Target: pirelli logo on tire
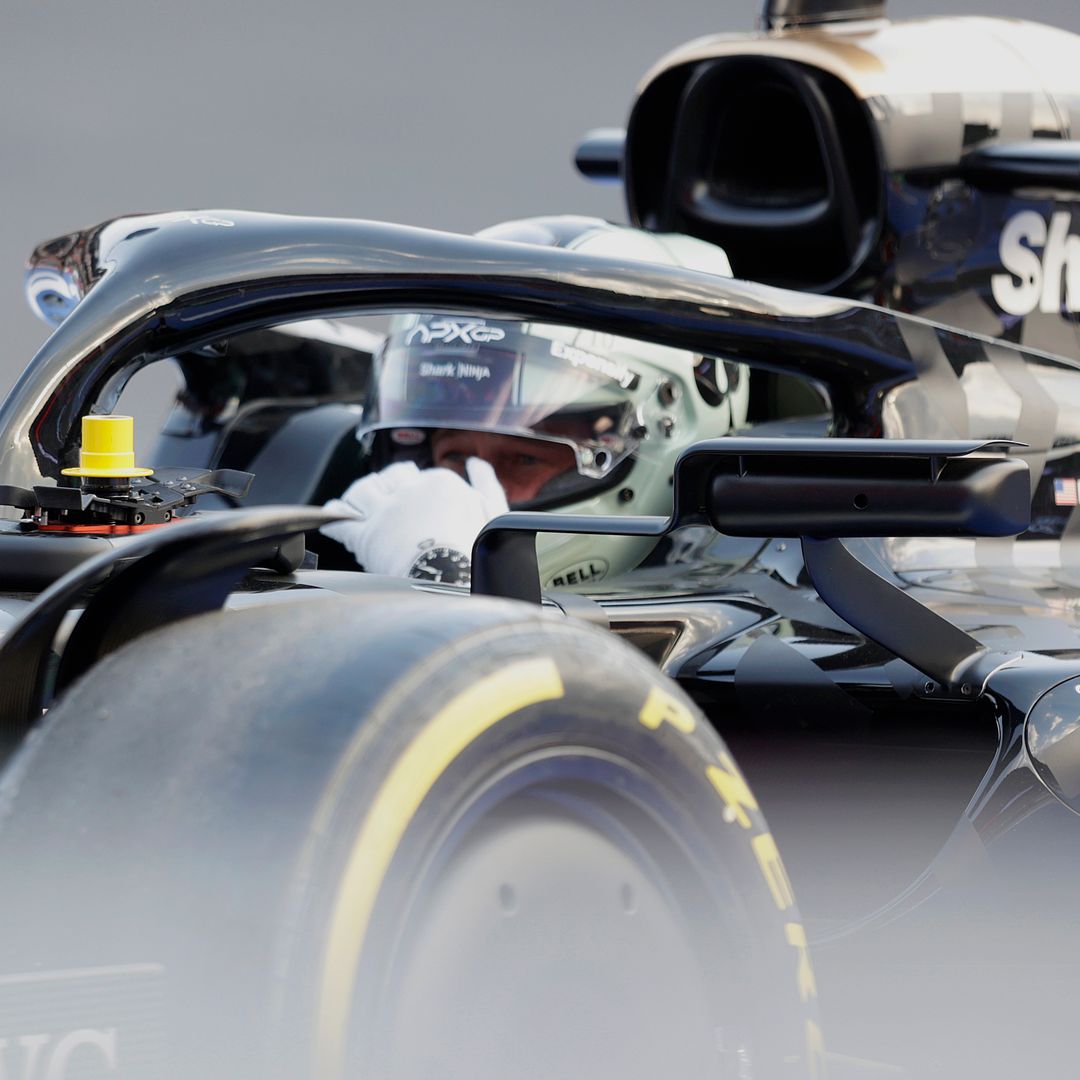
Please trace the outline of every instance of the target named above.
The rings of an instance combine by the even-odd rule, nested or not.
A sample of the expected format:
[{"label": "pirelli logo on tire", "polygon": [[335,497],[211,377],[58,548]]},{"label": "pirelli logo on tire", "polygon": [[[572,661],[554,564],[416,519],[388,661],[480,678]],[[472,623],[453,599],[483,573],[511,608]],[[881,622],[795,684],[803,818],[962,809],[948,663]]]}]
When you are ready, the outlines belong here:
[{"label": "pirelli logo on tire", "polygon": [[[790,881],[771,832],[757,827],[761,820],[758,803],[745,779],[729,755],[720,752],[717,763],[706,766],[706,776],[724,804],[723,821],[750,833],[750,847],[763,879],[778,911],[785,914],[795,909],[795,899]],[[652,687],[639,715],[642,726],[656,731],[665,723],[686,734],[692,734],[696,725],[693,712],[683,703],[660,687]],[[806,1005],[817,999],[817,988],[804,927],[799,922],[789,921],[783,925],[787,944],[793,949],[796,983],[800,1000]],[[820,1029],[813,1019],[807,1018],[805,1024],[805,1044],[807,1061],[812,1077],[824,1076],[824,1041]]]},{"label": "pirelli logo on tire", "polygon": [[[363,1024],[350,1025],[353,1003],[382,991],[384,966],[394,958],[382,928],[393,924],[399,892],[416,887],[410,876],[432,861],[423,844],[442,842],[431,825],[438,801],[451,791],[457,805],[466,805],[472,785],[542,764],[543,785],[552,783],[553,763],[565,756],[574,784],[584,775],[612,800],[628,802],[628,821],[637,821],[645,792],[671,809],[672,829],[683,820],[702,844],[702,872],[716,873],[718,904],[727,896],[729,868],[746,903],[713,913],[756,935],[762,944],[760,972],[748,966],[737,984],[745,991],[757,973],[767,978],[768,994],[785,989],[781,1020],[768,1030],[783,1032],[781,1039],[761,1038],[761,1052],[779,1056],[804,1076],[816,1076],[822,1041],[814,1019],[817,985],[788,875],[749,786],[697,709],[682,694],[668,691],[653,668],[635,670],[598,695],[596,676],[598,662],[611,672],[632,659],[622,645],[594,633],[546,626],[514,638],[500,632],[464,638],[460,646],[408,673],[416,692],[406,688],[377,707],[375,728],[361,722],[340,757],[313,822],[312,836],[333,835],[335,811],[357,763],[369,757],[374,738],[397,739],[351,820],[352,838],[333,858],[333,890],[327,898],[314,991],[313,1051],[318,1076],[341,1077],[352,1047],[366,1055]],[[448,690],[440,700],[421,688],[445,681]],[[469,658],[478,657],[477,670],[469,671]],[[668,747],[651,746],[650,734]]]}]

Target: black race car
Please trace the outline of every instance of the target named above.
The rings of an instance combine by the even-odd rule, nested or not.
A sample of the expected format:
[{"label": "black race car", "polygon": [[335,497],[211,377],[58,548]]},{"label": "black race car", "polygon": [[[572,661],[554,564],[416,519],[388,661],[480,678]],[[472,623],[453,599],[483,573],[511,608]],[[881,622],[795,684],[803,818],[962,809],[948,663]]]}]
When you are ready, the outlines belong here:
[{"label": "black race car", "polygon": [[[722,241],[738,272],[805,291],[572,251],[548,221],[546,247],[359,222],[219,211],[129,217],[42,245],[30,261],[31,296],[60,323],[0,408],[0,587],[1,851],[8,871],[0,898],[0,1066],[14,1076],[621,1076],[990,1076],[1068,1069],[1079,948],[1074,901],[1080,840],[1080,587],[1075,564],[1080,368],[1072,338],[1071,208],[1078,159],[1051,66],[985,69],[1008,93],[950,69],[937,91],[922,52],[952,37],[1002,34],[986,20],[894,27],[879,20],[819,26],[831,13],[791,1],[772,5],[772,34],[690,47],[644,84],[625,139],[587,140],[578,156],[592,171],[621,169],[638,223]],[[360,573],[318,531],[334,517],[320,507],[364,467],[355,433],[367,404],[376,337],[334,321],[370,312],[426,312],[577,327],[737,364],[752,376],[745,426],[732,436],[685,445],[671,470],[671,515],[510,513],[491,522],[473,547],[471,589]],[[175,360],[184,385],[144,476],[109,419],[128,379],[144,365]],[[547,587],[535,554],[538,533],[632,536],[650,550],[636,569]],[[1009,23],[1012,44],[1037,37],[1065,56],[1072,39]],[[1009,74],[1028,93],[1025,132]]]}]

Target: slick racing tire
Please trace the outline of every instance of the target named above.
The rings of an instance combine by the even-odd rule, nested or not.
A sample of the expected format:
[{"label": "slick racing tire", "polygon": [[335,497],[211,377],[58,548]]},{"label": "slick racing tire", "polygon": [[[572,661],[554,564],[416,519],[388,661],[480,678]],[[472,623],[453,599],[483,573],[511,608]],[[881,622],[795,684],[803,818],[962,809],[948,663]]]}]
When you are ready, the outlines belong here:
[{"label": "slick racing tire", "polygon": [[82,1031],[81,1076],[468,1078],[805,1077],[817,1075],[822,1050],[806,939],[782,863],[754,798],[718,737],[682,691],[614,636],[507,602],[396,595],[349,600],[325,597],[200,616],[147,635],[108,657],[66,693],[6,772],[0,791],[0,856],[8,869],[0,905],[0,987],[44,987],[0,1038]]}]

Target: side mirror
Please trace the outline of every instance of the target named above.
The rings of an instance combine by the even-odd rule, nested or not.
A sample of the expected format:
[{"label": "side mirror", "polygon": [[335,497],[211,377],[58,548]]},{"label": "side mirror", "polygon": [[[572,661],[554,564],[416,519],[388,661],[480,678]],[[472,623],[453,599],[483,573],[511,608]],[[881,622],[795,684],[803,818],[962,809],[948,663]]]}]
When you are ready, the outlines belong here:
[{"label": "side mirror", "polygon": [[688,468],[698,461],[709,473],[704,494],[709,522],[723,534],[754,537],[791,536],[822,538],[901,536],[1009,536],[1026,530],[1031,515],[1028,465],[1021,460],[983,452],[995,444],[901,440],[794,439],[774,440],[722,439],[692,447],[686,454]]},{"label": "side mirror", "polygon": [[575,165],[581,175],[590,180],[602,182],[616,182],[620,181],[626,136],[626,130],[606,128],[593,130],[587,134],[577,146],[574,157]]},{"label": "side mirror", "polygon": [[623,535],[660,538],[682,525],[708,524],[730,536],[800,536],[807,569],[820,597],[848,623],[931,677],[948,686],[964,686],[966,675],[987,652],[977,641],[855,558],[841,543],[843,537],[892,536],[1008,536],[1026,529],[1030,511],[1029,469],[1024,461],[987,452],[1019,443],[967,441],[725,438],[693,444],[677,460],[674,477],[674,508],[671,517],[596,517],[520,512],[499,516],[485,527],[472,548],[472,592],[540,603],[541,593],[535,541],[538,532]]}]

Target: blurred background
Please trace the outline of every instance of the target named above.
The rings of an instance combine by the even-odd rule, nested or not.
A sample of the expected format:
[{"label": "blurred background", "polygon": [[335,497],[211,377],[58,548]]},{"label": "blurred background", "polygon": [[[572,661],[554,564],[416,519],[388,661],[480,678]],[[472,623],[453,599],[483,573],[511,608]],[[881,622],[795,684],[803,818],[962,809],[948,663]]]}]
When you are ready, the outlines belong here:
[{"label": "blurred background", "polygon": [[[0,15],[0,138],[4,153],[0,185],[5,213],[0,231],[0,394],[5,392],[48,333],[22,300],[22,262],[39,241],[125,213],[185,208],[232,208],[382,219],[466,232],[508,217],[573,211],[624,220],[618,187],[590,185],[575,174],[570,159],[578,137],[591,127],[623,125],[638,77],[667,49],[700,34],[753,27],[759,0],[548,0],[543,4],[489,0],[404,0],[381,5],[336,1],[255,0],[167,2],[163,0],[14,0]],[[893,19],[939,14],[1016,14],[1012,0],[891,0]],[[1075,0],[1027,0],[1022,15],[1080,32],[1080,7]]]}]

